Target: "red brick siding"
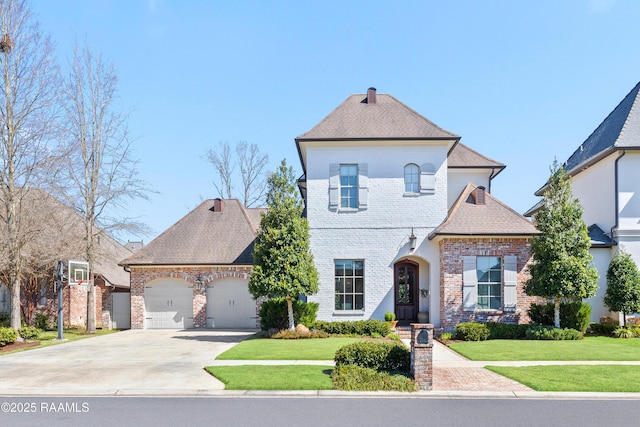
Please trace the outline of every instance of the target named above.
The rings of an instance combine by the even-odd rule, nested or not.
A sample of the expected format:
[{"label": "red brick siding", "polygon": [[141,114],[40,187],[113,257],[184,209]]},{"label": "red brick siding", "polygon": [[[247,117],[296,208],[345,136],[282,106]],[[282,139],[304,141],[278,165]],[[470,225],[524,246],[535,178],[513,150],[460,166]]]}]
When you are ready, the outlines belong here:
[{"label": "red brick siding", "polygon": [[[458,323],[472,321],[486,322],[488,321],[508,323],[527,323],[529,319],[527,311],[531,303],[535,302],[535,297],[529,297],[524,292],[524,284],[530,276],[528,272],[528,264],[532,261],[529,238],[450,238],[440,241],[440,277],[441,297],[440,301],[441,317],[441,327],[447,330],[453,330]],[[463,256],[517,256],[517,274],[518,278],[517,291],[517,303],[515,312],[505,312],[501,310],[483,311],[477,310],[473,312],[463,310]]]}]

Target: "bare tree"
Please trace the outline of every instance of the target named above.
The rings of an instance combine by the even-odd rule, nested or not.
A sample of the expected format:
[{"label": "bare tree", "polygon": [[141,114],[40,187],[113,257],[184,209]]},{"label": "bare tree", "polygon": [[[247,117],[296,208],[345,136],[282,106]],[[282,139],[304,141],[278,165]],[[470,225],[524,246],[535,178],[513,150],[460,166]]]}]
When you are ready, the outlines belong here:
[{"label": "bare tree", "polygon": [[228,142],[221,143],[220,141],[218,150],[209,149],[206,153],[206,158],[214,167],[220,180],[219,186],[215,181],[213,183],[221,198],[232,198],[232,176],[234,169],[232,162],[231,150]]},{"label": "bare tree", "polygon": [[209,161],[214,167],[220,181],[220,186],[214,181],[213,183],[221,198],[233,198],[233,175],[236,165],[239,166],[242,184],[242,200],[245,207],[250,207],[263,201],[263,197],[266,189],[265,168],[268,163],[269,159],[267,154],[262,154],[256,144],[249,145],[246,141],[241,141],[236,144],[235,149],[236,159],[233,158],[229,142],[219,143],[218,150],[210,149],[206,152],[205,159]]},{"label": "bare tree", "polygon": [[[116,110],[117,74],[113,66],[104,62],[100,54],[95,55],[89,47],[79,48],[76,44],[70,67],[71,71],[64,84],[65,132],[72,153],[69,157],[69,174],[71,186],[68,192],[69,202],[83,216],[84,230],[84,257],[89,264],[90,278],[94,271],[98,248],[97,242],[99,233],[127,230],[140,232],[144,226],[130,218],[122,218],[117,215],[117,211],[124,211],[125,203],[133,199],[149,197],[145,183],[137,177],[137,161],[133,157],[131,142],[128,136],[127,115]],[[96,329],[96,290],[91,282],[87,300],[87,332],[94,333]]]},{"label": "bare tree", "polygon": [[254,204],[262,200],[266,189],[266,184],[263,171],[269,160],[268,155],[260,153],[259,147],[255,144],[248,145],[245,141],[241,141],[236,146],[236,151],[238,158],[238,164],[240,168],[241,176],[243,184],[243,203],[245,207],[250,207]]},{"label": "bare tree", "polygon": [[2,261],[11,300],[11,325],[15,330],[21,327],[20,310],[20,292],[24,266],[23,251],[29,239],[29,230],[22,224],[23,201],[31,188],[43,186],[50,179],[51,167],[57,163],[51,160],[51,153],[56,151],[51,145],[52,129],[55,116],[58,70],[52,56],[53,50],[49,37],[43,36],[25,0],[0,0],[0,152],[0,217],[5,255]]}]

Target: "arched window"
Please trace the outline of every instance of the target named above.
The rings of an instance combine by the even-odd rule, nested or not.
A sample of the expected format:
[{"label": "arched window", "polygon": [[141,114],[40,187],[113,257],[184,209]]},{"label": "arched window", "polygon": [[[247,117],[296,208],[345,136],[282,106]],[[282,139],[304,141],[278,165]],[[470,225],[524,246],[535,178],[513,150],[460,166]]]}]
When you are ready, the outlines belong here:
[{"label": "arched window", "polygon": [[404,175],[405,193],[420,193],[420,187],[419,182],[420,174],[419,167],[415,164],[407,164],[404,168]]}]

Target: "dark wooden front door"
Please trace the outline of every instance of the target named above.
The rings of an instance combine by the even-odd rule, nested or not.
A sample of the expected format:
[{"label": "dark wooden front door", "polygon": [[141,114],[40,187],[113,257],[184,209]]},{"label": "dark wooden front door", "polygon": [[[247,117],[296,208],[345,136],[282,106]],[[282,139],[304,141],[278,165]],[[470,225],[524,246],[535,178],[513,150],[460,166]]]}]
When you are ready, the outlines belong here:
[{"label": "dark wooden front door", "polygon": [[404,326],[417,322],[418,305],[419,301],[418,294],[419,283],[418,278],[418,264],[410,261],[404,261],[395,265],[395,284],[394,288],[395,298],[395,312],[398,325]]}]

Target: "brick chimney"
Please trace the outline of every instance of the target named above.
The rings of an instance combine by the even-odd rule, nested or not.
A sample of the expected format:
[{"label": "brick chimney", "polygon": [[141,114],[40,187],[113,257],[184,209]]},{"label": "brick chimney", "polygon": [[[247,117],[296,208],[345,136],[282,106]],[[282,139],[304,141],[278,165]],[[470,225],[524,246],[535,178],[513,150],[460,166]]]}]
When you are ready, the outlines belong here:
[{"label": "brick chimney", "polygon": [[214,199],[214,204],[213,211],[216,212],[222,212],[224,209],[225,204],[223,200],[219,198],[215,198],[217,199]]},{"label": "brick chimney", "polygon": [[483,186],[479,186],[474,189],[472,193],[474,201],[476,205],[485,205],[485,189]]},{"label": "brick chimney", "polygon": [[367,104],[376,104],[376,88],[372,87],[370,87],[367,92]]}]

